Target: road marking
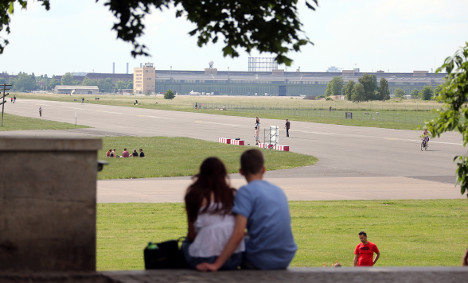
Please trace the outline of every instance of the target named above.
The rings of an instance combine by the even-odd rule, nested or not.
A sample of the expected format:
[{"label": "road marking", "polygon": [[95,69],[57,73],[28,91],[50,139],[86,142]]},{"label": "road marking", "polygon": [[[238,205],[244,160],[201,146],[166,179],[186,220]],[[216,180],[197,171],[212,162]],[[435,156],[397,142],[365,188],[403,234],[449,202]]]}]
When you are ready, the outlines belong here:
[{"label": "road marking", "polygon": [[96,110],[96,112],[100,112],[112,114],[119,114],[119,115],[123,113],[117,112],[108,111],[100,110]]},{"label": "road marking", "polygon": [[161,119],[172,119],[174,118],[164,117],[155,116],[147,115],[138,115],[138,117],[150,118]]},{"label": "road marking", "polygon": [[240,127],[244,127],[244,125],[234,124],[224,123],[214,122],[198,120],[195,120],[194,123],[199,124],[208,124],[221,125],[235,127],[239,128]]}]

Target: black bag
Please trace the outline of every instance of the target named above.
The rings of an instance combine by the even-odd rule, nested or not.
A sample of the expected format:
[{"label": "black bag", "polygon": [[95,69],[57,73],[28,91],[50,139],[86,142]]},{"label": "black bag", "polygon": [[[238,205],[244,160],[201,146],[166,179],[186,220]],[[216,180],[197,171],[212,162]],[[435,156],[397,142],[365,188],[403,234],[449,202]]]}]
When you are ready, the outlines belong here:
[{"label": "black bag", "polygon": [[186,262],[182,252],[179,247],[179,242],[185,238],[180,238],[177,240],[171,240],[150,245],[151,243],[144,249],[144,253],[145,269],[178,269],[189,268]]}]

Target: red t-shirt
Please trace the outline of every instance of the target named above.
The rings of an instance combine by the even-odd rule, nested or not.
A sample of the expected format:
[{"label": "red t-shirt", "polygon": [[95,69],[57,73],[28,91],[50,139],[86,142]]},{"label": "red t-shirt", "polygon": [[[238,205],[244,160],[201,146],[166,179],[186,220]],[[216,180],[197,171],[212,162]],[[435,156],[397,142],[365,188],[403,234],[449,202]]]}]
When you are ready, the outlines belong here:
[{"label": "red t-shirt", "polygon": [[358,266],[373,266],[373,256],[374,252],[379,254],[379,251],[376,245],[370,242],[368,242],[368,243],[364,245],[363,243],[358,244],[355,249],[354,254],[359,256],[358,259]]}]

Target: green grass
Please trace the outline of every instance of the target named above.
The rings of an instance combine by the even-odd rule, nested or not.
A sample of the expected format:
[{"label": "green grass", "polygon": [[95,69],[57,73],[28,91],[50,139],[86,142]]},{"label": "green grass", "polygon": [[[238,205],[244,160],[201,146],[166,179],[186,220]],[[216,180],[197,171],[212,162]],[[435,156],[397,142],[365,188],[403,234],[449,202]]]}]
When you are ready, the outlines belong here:
[{"label": "green grass", "polygon": [[[105,166],[103,170],[98,173],[98,179],[116,179],[181,176],[191,176],[197,173],[200,165],[203,160],[208,157],[213,156],[219,157],[225,164],[230,173],[238,172],[240,155],[244,150],[254,147],[227,145],[215,142],[209,142],[195,139],[185,138],[153,137],[103,137],[103,147],[98,154],[98,159],[108,161],[109,165]],[[274,151],[264,150],[264,154],[268,170],[286,169],[314,164],[317,160],[316,157],[289,152]],[[120,156],[124,148],[131,152],[135,149],[143,148],[146,158],[105,158],[106,153],[110,148],[115,149]]]},{"label": "green grass", "polygon": [[[293,232],[299,249],[291,265],[293,267],[318,267],[324,265],[329,266],[338,260],[343,266],[352,266],[354,248],[359,243],[358,232],[364,229],[368,234],[368,240],[375,243],[381,251],[381,257],[377,266],[459,266],[468,241],[467,226],[468,228],[468,211],[467,200],[402,200],[400,201],[318,201],[290,202]],[[97,270],[123,270],[144,269],[143,250],[148,241],[159,242],[184,236],[187,231],[185,214],[182,203],[146,204],[137,203],[115,204],[97,204]]]},{"label": "green grass", "polygon": [[56,122],[48,120],[36,118],[31,118],[25,117],[9,114],[4,113],[3,120],[3,127],[0,127],[0,131],[5,131],[28,130],[58,130],[78,128],[85,128],[88,126],[76,125],[76,126],[72,124],[60,122]]},{"label": "green grass", "polygon": [[[87,103],[165,110],[192,112],[199,112],[211,114],[250,117],[256,117],[276,119],[289,119],[293,121],[300,121],[358,126],[376,127],[398,129],[416,129],[424,125],[424,121],[431,120],[436,114],[430,110],[441,108],[442,104],[434,101],[406,100],[377,101],[356,103],[345,101],[306,100],[299,97],[252,97],[220,96],[177,96],[172,100],[166,100],[160,95],[145,96],[123,95],[80,95],[74,96],[51,94],[16,94],[20,98],[41,99],[81,103],[81,97],[85,98]],[[353,112],[353,119],[345,119],[345,112]],[[195,103],[204,105],[204,109],[194,109]],[[227,111],[215,110],[226,106]],[[136,98],[140,104],[133,105]],[[332,107],[333,111],[329,112],[328,108]],[[99,100],[94,99],[99,96]],[[379,112],[378,117],[375,112]]]}]

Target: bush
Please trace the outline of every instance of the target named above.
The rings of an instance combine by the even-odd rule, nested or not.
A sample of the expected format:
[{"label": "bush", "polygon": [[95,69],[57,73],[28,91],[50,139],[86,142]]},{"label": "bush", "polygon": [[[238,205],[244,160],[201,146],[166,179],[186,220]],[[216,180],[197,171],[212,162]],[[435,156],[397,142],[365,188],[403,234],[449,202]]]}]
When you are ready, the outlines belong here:
[{"label": "bush", "polygon": [[170,90],[167,90],[164,94],[164,99],[174,99],[175,97],[175,95],[174,91],[173,91],[169,89]]}]

